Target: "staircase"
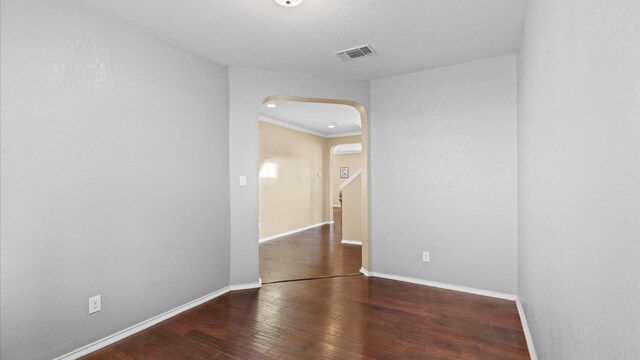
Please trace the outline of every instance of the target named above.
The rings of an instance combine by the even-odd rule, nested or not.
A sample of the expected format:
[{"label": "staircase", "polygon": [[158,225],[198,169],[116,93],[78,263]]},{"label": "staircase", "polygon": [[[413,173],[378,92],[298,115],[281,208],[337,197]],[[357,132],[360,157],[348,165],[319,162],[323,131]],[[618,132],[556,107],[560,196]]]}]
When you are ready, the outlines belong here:
[{"label": "staircase", "polygon": [[350,177],[340,184],[341,201],[342,209],[342,244],[357,245],[362,245],[363,234],[362,223],[363,225],[362,216],[362,168],[355,172]]}]

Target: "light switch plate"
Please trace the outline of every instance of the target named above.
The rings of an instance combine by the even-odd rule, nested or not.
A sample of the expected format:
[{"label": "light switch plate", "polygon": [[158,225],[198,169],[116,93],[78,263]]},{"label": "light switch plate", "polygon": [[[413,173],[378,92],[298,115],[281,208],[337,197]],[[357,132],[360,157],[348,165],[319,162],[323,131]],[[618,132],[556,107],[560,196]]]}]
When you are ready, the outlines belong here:
[{"label": "light switch plate", "polygon": [[89,314],[91,314],[97,312],[101,310],[101,295],[98,295],[93,297],[89,298]]}]

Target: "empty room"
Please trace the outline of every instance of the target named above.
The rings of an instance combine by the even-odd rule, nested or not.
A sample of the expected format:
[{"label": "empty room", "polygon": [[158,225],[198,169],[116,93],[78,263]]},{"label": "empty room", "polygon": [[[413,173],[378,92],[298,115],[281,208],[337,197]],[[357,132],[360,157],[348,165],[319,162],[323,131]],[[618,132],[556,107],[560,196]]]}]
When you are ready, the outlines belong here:
[{"label": "empty room", "polygon": [[1,360],[138,359],[540,359],[549,360],[640,359],[640,0],[6,0],[0,0],[0,352]]}]

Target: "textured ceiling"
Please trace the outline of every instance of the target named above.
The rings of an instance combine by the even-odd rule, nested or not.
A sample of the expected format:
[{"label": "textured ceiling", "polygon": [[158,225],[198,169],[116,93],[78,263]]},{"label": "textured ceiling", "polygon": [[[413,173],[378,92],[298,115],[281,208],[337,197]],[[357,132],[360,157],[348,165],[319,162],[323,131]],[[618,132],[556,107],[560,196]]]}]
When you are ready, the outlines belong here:
[{"label": "textured ceiling", "polygon": [[[78,0],[106,10],[162,38],[223,65],[234,67],[355,79],[370,79],[434,68],[517,52],[527,0],[306,0],[299,6],[292,8],[281,7],[272,0]],[[344,62],[335,56],[332,52],[370,43],[378,55]]]},{"label": "textured ceiling", "polygon": [[[360,135],[361,131],[360,122],[360,114],[356,109],[348,105],[290,101],[274,101],[270,103],[277,105],[277,108],[269,108],[265,104],[260,107],[260,116],[261,120],[282,126],[324,137],[333,137],[353,135]],[[327,128],[332,124],[336,126],[333,128]]]}]

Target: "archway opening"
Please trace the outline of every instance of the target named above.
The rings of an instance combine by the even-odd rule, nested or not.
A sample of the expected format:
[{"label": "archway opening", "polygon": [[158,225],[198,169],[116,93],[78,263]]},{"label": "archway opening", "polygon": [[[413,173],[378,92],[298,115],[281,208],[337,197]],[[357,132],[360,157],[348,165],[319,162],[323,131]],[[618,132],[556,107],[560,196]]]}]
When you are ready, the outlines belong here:
[{"label": "archway opening", "polygon": [[[260,115],[260,161],[258,170],[260,181],[259,199],[260,239],[262,250],[264,242],[291,236],[292,233],[325,224],[336,225],[333,218],[336,193],[336,180],[332,183],[331,178],[336,176],[338,170],[334,169],[334,150],[345,144],[360,144],[358,151],[361,156],[361,163],[340,170],[346,172],[338,184],[349,186],[350,198],[349,206],[352,210],[356,201],[360,214],[355,224],[351,219],[351,233],[357,234],[357,238],[339,246],[352,246],[356,243],[361,243],[359,264],[355,271],[368,268],[369,258],[368,215],[368,132],[366,112],[361,104],[351,100],[328,99],[287,96],[269,96],[262,101]],[[336,114],[323,113],[324,122],[314,126],[306,126],[303,121],[298,123],[286,118],[281,118],[282,112],[269,111],[275,108],[294,110],[313,109],[315,117],[322,106],[333,105],[332,110]],[[305,211],[310,201],[313,205],[311,215],[301,214],[306,211],[293,212],[293,217],[307,216],[310,226],[301,228],[291,224],[276,229],[273,224],[273,218],[284,219],[285,223],[292,219],[278,215],[282,207],[288,208],[294,204],[304,203]],[[344,107],[351,110],[358,121],[356,129],[350,121],[344,121],[338,115],[338,110],[345,111]],[[306,186],[310,187],[309,198],[297,202],[293,199],[288,199],[287,194],[300,199],[297,191]],[[302,152],[310,153],[320,148],[322,152],[321,160],[316,154],[302,162],[294,156]],[[302,140],[286,138],[280,135],[294,131],[303,132]],[[304,142],[300,148],[289,148],[284,150],[287,142],[296,143]],[[261,277],[265,283],[270,282],[268,274],[263,274],[262,253],[261,249]],[[321,194],[321,221],[317,222],[319,218],[317,212],[318,194]],[[301,181],[293,180],[292,175],[295,172],[306,174],[308,177],[301,176]],[[295,171],[291,169],[296,160],[300,165]],[[353,176],[352,185],[348,185],[349,175]],[[277,204],[275,208],[269,208],[266,203]],[[299,116],[313,118],[308,112]],[[283,186],[292,190],[282,193]]]}]

